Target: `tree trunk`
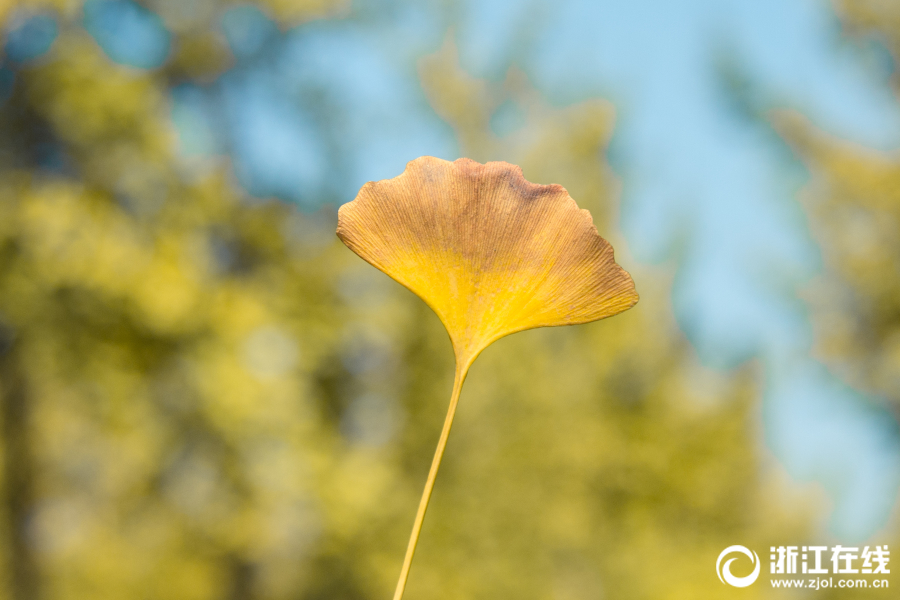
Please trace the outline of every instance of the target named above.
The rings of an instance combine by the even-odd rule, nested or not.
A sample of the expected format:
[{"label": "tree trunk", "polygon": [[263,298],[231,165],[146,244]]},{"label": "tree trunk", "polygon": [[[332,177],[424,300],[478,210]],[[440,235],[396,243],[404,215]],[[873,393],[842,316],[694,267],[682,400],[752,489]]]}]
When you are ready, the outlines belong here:
[{"label": "tree trunk", "polygon": [[34,461],[32,448],[31,409],[27,383],[21,368],[17,342],[7,339],[0,343],[0,399],[2,415],[2,448],[5,479],[3,487],[3,498],[6,511],[6,545],[9,559],[10,596],[15,600],[37,600],[39,596],[39,571],[31,536],[31,519],[34,506]]}]

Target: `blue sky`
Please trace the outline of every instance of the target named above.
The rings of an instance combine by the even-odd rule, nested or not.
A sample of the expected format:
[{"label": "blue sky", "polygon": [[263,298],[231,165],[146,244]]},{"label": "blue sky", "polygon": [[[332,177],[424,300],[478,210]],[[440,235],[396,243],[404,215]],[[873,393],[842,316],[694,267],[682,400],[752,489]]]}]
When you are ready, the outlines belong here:
[{"label": "blue sky", "polygon": [[[622,226],[633,254],[643,262],[677,264],[673,302],[679,323],[706,365],[727,371],[749,359],[758,359],[765,372],[763,408],[765,442],[796,480],[819,482],[834,502],[830,531],[849,541],[866,538],[885,525],[900,485],[900,440],[897,423],[874,403],[842,384],[811,358],[812,336],[808,313],[796,293],[821,271],[820,256],[796,197],[807,174],[764,120],[771,108],[798,108],[824,131],[879,149],[897,148],[900,137],[900,110],[887,84],[894,64],[876,38],[843,38],[838,20],[826,0],[464,0],[451,5],[437,2],[359,2],[348,18],[312,22],[283,33],[255,8],[239,7],[225,14],[220,25],[237,59],[235,67],[209,87],[181,86],[173,90],[173,116],[186,155],[232,154],[238,179],[255,195],[275,195],[312,210],[322,201],[348,201],[365,181],[396,176],[410,159],[425,154],[455,159],[459,151],[450,128],[431,111],[416,78],[416,59],[437,49],[452,30],[464,69],[474,76],[498,81],[515,64],[551,103],[562,106],[597,96],[612,100],[618,113],[609,159],[623,183]],[[89,0],[83,24],[113,60],[139,68],[155,68],[170,54],[170,36],[157,16],[126,0]],[[519,126],[513,106],[492,121],[499,129]],[[6,42],[12,56],[16,40],[35,39],[16,32],[29,24],[16,23]],[[44,47],[34,43],[18,52],[25,61]],[[45,20],[33,26],[56,35]]]}]

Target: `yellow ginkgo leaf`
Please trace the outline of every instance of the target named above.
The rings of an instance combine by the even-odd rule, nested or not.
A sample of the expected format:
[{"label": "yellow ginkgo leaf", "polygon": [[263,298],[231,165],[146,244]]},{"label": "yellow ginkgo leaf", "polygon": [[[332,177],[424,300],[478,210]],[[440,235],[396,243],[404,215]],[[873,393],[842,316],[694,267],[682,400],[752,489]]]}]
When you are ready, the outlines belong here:
[{"label": "yellow ginkgo leaf", "polygon": [[456,377],[449,410],[415,522],[394,600],[401,599],[418,536],[466,373],[478,354],[494,341],[512,333],[538,327],[580,324],[612,316],[633,306],[638,299],[631,276],[615,263],[612,246],[599,236],[588,211],[580,209],[561,185],[536,185],[525,180],[519,167],[503,162],[478,163],[465,158],[452,162],[423,156],[409,163],[404,173],[393,179],[366,183],[354,201],[340,207],[337,235],[355,253],[421,297],[438,315],[450,335],[456,357]]}]

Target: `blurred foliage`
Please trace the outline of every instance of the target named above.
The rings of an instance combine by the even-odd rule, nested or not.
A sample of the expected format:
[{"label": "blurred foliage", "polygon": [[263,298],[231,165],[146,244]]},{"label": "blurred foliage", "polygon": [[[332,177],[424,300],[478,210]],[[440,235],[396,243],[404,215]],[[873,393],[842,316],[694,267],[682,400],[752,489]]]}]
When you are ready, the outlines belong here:
[{"label": "blurred foliage", "polygon": [[[887,400],[894,411],[900,413],[900,235],[900,159],[896,153],[879,152],[831,137],[819,131],[798,113],[776,114],[775,123],[810,169],[812,181],[805,194],[805,202],[826,263],[826,275],[810,295],[816,324],[819,351],[842,377],[858,389],[863,389]],[[895,61],[900,60],[900,7],[897,3],[868,0],[860,2],[838,2],[849,30],[859,35],[877,35],[887,43]]]},{"label": "blurred foliage", "polygon": [[832,0],[842,19],[842,25],[849,33],[858,35],[876,33],[887,45],[894,57],[900,55],[900,5],[890,0]]},{"label": "blurred foliage", "polygon": [[[802,196],[823,255],[825,266],[824,274],[809,290],[806,298],[812,310],[816,336],[816,351],[838,375],[856,388],[867,391],[896,415],[900,415],[900,157],[897,152],[880,152],[830,136],[818,130],[802,115],[792,112],[780,112],[773,115],[773,123],[810,170],[811,180]],[[900,60],[900,5],[894,2],[865,0],[857,2],[841,1],[836,3],[848,32],[857,35],[876,35],[885,42],[895,62]],[[831,590],[826,597],[846,599],[869,597],[866,591]],[[893,548],[898,547],[900,533],[896,513],[889,530]]]},{"label": "blurred foliage", "polygon": [[[151,2],[175,35],[170,59],[159,70],[140,70],[113,64],[78,24],[77,8],[65,3],[60,34],[49,54],[17,70],[15,87],[0,111],[0,290],[2,422],[2,504],[0,596],[16,599],[371,599],[387,597],[393,586],[445,409],[453,372],[451,347],[439,321],[419,300],[346,250],[334,237],[335,206],[307,214],[277,201],[249,198],[235,183],[226,159],[199,168],[178,158],[168,110],[170,89],[182,81],[210,81],[233,61],[214,25],[219,6],[179,22],[179,2]],[[410,580],[409,598],[699,599],[723,597],[713,564],[721,549],[738,542],[753,547],[801,543],[817,509],[806,496],[793,497],[761,448],[754,366],[733,375],[714,374],[699,365],[668,312],[668,272],[634,267],[616,231],[616,183],[603,159],[615,117],[610,103],[593,101],[562,109],[549,106],[516,71],[499,83],[471,79],[460,69],[451,43],[420,63],[420,81],[436,112],[456,130],[463,152],[476,160],[503,159],[520,164],[531,182],[561,182],[593,217],[637,282],[642,304],[613,320],[578,327],[533,331],[500,341],[483,354],[469,377]],[[344,4],[278,2],[268,5],[286,27]],[[772,591],[760,586],[742,591],[746,598],[766,598]],[[503,124],[503,111],[523,119]]]},{"label": "blurred foliage", "polygon": [[894,157],[831,138],[817,131],[801,117],[789,114],[780,116],[779,123],[783,131],[809,165],[814,180],[806,193],[806,203],[828,267],[826,277],[810,295],[817,331],[819,351],[843,378],[859,389],[865,389],[889,401],[896,412],[900,409],[900,241],[900,162]]},{"label": "blurred foliage", "polygon": [[[900,255],[900,162],[896,158],[832,138],[818,131],[802,116],[792,113],[782,113],[775,116],[775,123],[810,169],[812,180],[803,196],[826,264],[825,275],[816,282],[806,294],[812,312],[816,337],[816,351],[839,376],[858,389],[867,391],[896,414],[900,414]],[[828,598],[867,598],[866,591],[832,590]],[[900,544],[896,513],[888,530],[894,548]]]}]

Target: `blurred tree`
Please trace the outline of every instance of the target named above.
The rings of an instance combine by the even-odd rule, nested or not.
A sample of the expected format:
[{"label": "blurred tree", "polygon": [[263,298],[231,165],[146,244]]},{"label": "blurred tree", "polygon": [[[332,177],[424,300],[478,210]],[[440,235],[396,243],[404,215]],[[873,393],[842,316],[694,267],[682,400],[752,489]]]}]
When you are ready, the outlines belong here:
[{"label": "blurred tree", "polygon": [[[820,352],[849,383],[888,400],[894,412],[900,411],[900,274],[897,269],[900,259],[900,186],[900,162],[895,153],[879,152],[828,136],[817,130],[799,114],[782,113],[775,116],[781,131],[810,169],[812,181],[806,192],[806,203],[825,258],[828,273],[810,299],[815,314]],[[878,35],[887,45],[896,60],[900,57],[900,7],[894,3],[867,1],[838,3],[848,30],[858,35]]]},{"label": "blurred tree", "polygon": [[[393,587],[452,381],[452,352],[440,323],[420,301],[350,253],[334,239],[334,207],[306,214],[280,202],[249,199],[234,183],[227,162],[187,163],[176,155],[169,109],[171,88],[185,82],[213,82],[233,60],[213,25],[220,9],[214,4],[186,16],[177,2],[151,2],[173,36],[167,61],[156,71],[115,65],[80,25],[77,10],[68,4],[52,49],[40,59],[8,64],[15,81],[0,113],[0,284],[4,594],[17,600],[143,597],[149,599],[384,598]],[[489,348],[470,376],[410,581],[410,598],[720,598],[714,559],[726,545],[799,544],[810,518],[807,503],[781,501],[784,488],[760,447],[752,366],[729,378],[699,367],[667,310],[668,274],[637,268],[625,257],[644,299],[637,309],[610,322],[521,334]],[[563,109],[549,107],[516,71],[497,84],[468,78],[459,68],[451,44],[421,62],[421,81],[437,113],[453,126],[468,156],[520,163],[530,181],[563,183],[620,251],[626,246],[614,234],[616,185],[602,158],[614,123],[611,105],[598,100]],[[271,3],[283,27],[319,15],[331,4]],[[768,597],[765,587],[755,587],[745,596]]]},{"label": "blurred tree", "polygon": [[898,232],[900,228],[900,163],[895,156],[870,150],[829,137],[817,131],[798,114],[779,115],[780,128],[809,166],[813,180],[806,194],[806,200],[828,269],[824,280],[810,297],[814,312],[820,351],[827,361],[851,384],[888,400],[892,409],[900,414],[900,275],[897,270],[900,259]]},{"label": "blurred tree", "polygon": [[[856,388],[868,392],[875,402],[880,402],[900,417],[900,232],[900,160],[896,152],[875,151],[828,135],[818,130],[802,115],[791,112],[773,113],[774,124],[809,169],[812,178],[803,195],[813,229],[822,250],[825,266],[823,275],[807,294],[815,326],[817,351],[836,373]],[[841,1],[837,3],[846,30],[856,36],[877,36],[884,42],[896,62],[900,57],[900,7],[896,3],[865,0],[858,2]],[[866,591],[832,590],[828,597],[847,599],[866,596]],[[896,513],[888,531],[896,548],[899,534]],[[886,543],[881,533],[876,543]]]},{"label": "blurred tree", "polygon": [[887,400],[894,411],[900,413],[900,277],[896,269],[900,261],[900,246],[897,233],[900,228],[900,162],[895,157],[831,138],[817,131],[799,115],[779,116],[782,130],[810,167],[813,182],[805,195],[828,269],[825,279],[810,294],[817,330],[820,354],[851,384]]},{"label": "blurred tree", "polygon": [[900,54],[900,7],[895,3],[882,0],[835,0],[834,3],[842,19],[842,26],[850,33],[856,35],[869,35],[874,33],[886,43],[890,52],[896,57]]},{"label": "blurred tree", "polygon": [[254,597],[254,592],[282,598],[305,574],[296,568],[317,535],[314,481],[334,455],[335,432],[322,424],[316,373],[336,338],[338,308],[329,272],[341,259],[328,248],[333,236],[328,215],[301,217],[281,203],[245,204],[221,168],[199,173],[186,172],[174,153],[174,137],[168,113],[168,87],[183,77],[212,77],[227,61],[224,45],[210,47],[194,59],[182,53],[160,72],[142,72],[113,64],[76,24],[65,22],[50,54],[15,69],[16,85],[2,109],[2,199],[0,303],[5,339],[2,359],[7,573],[12,598],[123,598],[140,594],[161,598]]}]

